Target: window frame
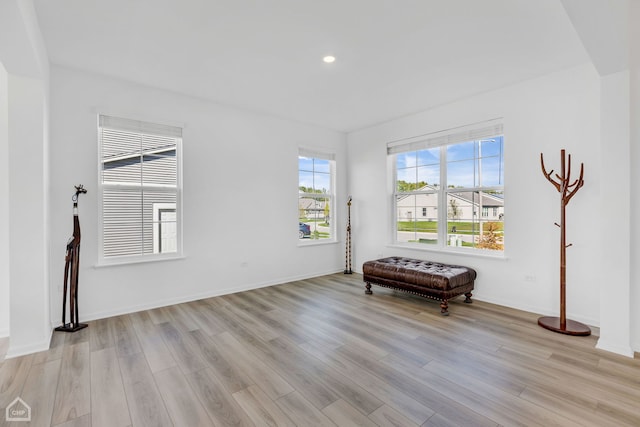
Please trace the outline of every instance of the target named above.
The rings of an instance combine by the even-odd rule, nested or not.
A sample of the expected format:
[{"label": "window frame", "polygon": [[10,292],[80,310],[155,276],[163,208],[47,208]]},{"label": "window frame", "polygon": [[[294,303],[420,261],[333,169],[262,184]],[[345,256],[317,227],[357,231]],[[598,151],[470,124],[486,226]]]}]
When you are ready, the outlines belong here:
[{"label": "window frame", "polygon": [[[480,185],[469,187],[448,188],[447,175],[447,147],[467,142],[487,140],[493,137],[502,137],[502,159],[504,163],[504,135],[502,119],[494,119],[486,122],[455,128],[449,130],[388,143],[387,146],[389,170],[392,178],[391,187],[390,241],[392,246],[416,249],[428,251],[447,252],[503,257],[505,252],[505,241],[503,237],[501,250],[472,247],[466,247],[450,245],[448,196],[457,193],[476,193],[480,198],[479,206],[471,208],[478,210],[477,215],[471,220],[485,223],[497,221],[485,220],[482,214],[482,201],[483,193],[490,191],[501,191],[504,211],[504,170],[501,176],[503,180],[502,185]],[[437,193],[437,242],[433,244],[417,242],[398,241],[398,224],[400,212],[398,202],[401,196],[414,196]],[[439,182],[436,190],[432,189],[421,191],[398,191],[398,154],[416,152],[435,148],[439,149]],[[503,215],[501,215],[503,227],[504,223]],[[479,158],[474,155],[474,162]]]},{"label": "window frame", "polygon": [[[297,206],[296,210],[299,223],[300,221],[300,198],[329,198],[329,203],[330,215],[329,232],[330,236],[327,238],[320,238],[316,239],[312,238],[298,239],[298,246],[311,246],[334,243],[338,241],[336,233],[337,233],[336,222],[338,218],[336,200],[337,200],[336,189],[336,172],[337,168],[336,164],[335,153],[329,151],[299,147],[297,159],[298,180],[297,191],[298,189]],[[300,157],[312,159],[327,160],[329,163],[330,184],[327,193],[304,193],[300,192]],[[311,232],[313,236],[314,231],[312,228]]]},{"label": "window frame", "polygon": [[[97,117],[97,142],[98,148],[97,152],[98,196],[98,267],[104,266],[153,262],[180,259],[184,258],[183,247],[183,168],[183,138],[184,124],[178,123],[172,123],[146,118],[133,117],[129,115],[98,112]],[[176,128],[181,130],[181,136],[175,137],[176,165],[176,185],[174,186],[146,184],[133,185],[122,183],[103,183],[103,149],[101,117],[105,117],[135,122],[139,122],[142,126],[146,125]],[[109,189],[132,190],[141,190],[145,188],[175,195],[176,227],[176,251],[167,253],[155,253],[156,243],[156,228],[155,220],[152,221],[152,253],[131,255],[105,256],[105,246],[104,231],[105,223],[104,210],[105,190]]]}]

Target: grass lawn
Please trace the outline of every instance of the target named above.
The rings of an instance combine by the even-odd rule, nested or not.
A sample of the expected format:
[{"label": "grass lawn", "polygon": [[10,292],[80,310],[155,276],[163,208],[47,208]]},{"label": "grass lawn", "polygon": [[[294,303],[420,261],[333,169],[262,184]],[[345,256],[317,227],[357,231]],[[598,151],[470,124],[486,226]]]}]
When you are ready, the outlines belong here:
[{"label": "grass lawn", "polygon": [[[407,231],[430,232],[437,233],[438,229],[438,221],[397,221],[397,231]],[[471,222],[452,222],[448,222],[448,231],[451,232],[452,227],[456,227],[455,233],[460,234],[475,234],[479,233],[479,224]],[[500,234],[503,232],[503,222],[494,222],[498,225],[498,229],[496,232]]]}]

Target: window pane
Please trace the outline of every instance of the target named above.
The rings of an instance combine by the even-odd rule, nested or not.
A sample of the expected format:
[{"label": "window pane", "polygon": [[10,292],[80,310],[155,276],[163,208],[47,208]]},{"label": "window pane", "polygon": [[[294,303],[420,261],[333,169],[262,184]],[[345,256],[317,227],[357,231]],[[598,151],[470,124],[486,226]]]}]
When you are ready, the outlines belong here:
[{"label": "window pane", "polygon": [[326,174],[330,173],[330,162],[329,160],[321,159],[314,159],[314,170],[315,172],[319,172],[326,173]]},{"label": "window pane", "polygon": [[436,244],[438,231],[437,212],[437,202],[438,198],[437,193],[429,193],[431,194],[407,195],[397,196],[396,200],[397,214],[396,222],[397,222],[396,238],[398,242],[415,242],[429,244]]},{"label": "window pane", "polygon": [[143,249],[143,239],[142,191],[138,190],[120,190],[104,189],[103,194],[103,231],[104,253],[105,257],[128,255],[138,255],[142,253]]},{"label": "window pane", "polygon": [[417,152],[406,152],[397,154],[396,159],[396,165],[397,169],[412,167],[410,168],[414,168],[417,164],[417,158],[416,160]]},{"label": "window pane", "polygon": [[[175,193],[171,192],[149,191],[143,192],[143,221],[144,225],[143,230],[143,254],[159,253],[161,234],[161,227],[159,224],[160,210],[171,210],[175,211],[177,197]],[[177,248],[177,238],[168,246]],[[168,217],[164,218],[169,221]],[[168,252],[167,250],[162,252]]]},{"label": "window pane", "polygon": [[403,169],[398,169],[397,172],[397,182],[396,180],[397,191],[402,192],[413,191],[416,187],[416,183],[417,179],[416,174],[416,168],[405,168]]},{"label": "window pane", "polygon": [[401,192],[416,191],[424,191],[429,189],[423,187],[428,185],[432,188],[439,186],[440,175],[439,154],[439,149],[430,149],[416,152],[398,154],[396,159],[397,191]]},{"label": "window pane", "polygon": [[447,147],[447,161],[452,162],[462,160],[474,159],[476,157],[475,152],[475,143],[473,141],[456,144],[453,144]]},{"label": "window pane", "polygon": [[482,140],[480,142],[480,152],[482,157],[490,157],[488,156],[502,157],[503,145],[503,136],[497,136],[490,139]]},{"label": "window pane", "polygon": [[309,171],[313,172],[313,159],[311,158],[304,157],[300,156],[299,159],[299,170],[302,171]]},{"label": "window pane", "polygon": [[313,175],[313,171],[299,170],[299,187],[305,187],[300,191],[307,192],[312,192],[314,183]]},{"label": "window pane", "polygon": [[101,147],[102,159],[105,160],[113,159],[121,157],[129,157],[132,155],[140,153],[142,141],[141,135],[136,133],[106,128],[103,128],[101,132]]},{"label": "window pane", "polygon": [[429,149],[421,150],[416,153],[417,159],[416,164],[417,166],[434,165],[439,167],[440,159],[440,148],[433,148]]},{"label": "window pane", "polygon": [[331,175],[328,173],[314,173],[314,192],[322,193],[326,193],[330,191],[331,185]]},{"label": "window pane", "polygon": [[331,238],[332,204],[332,197],[326,196],[320,197],[300,197],[298,205],[299,215],[299,239],[327,239]]},{"label": "window pane", "polygon": [[125,158],[116,158],[112,160],[105,160],[103,163],[103,183],[112,183],[136,185],[140,185],[142,171],[139,154],[138,155]]},{"label": "window pane", "polygon": [[439,186],[440,176],[440,169],[439,165],[431,165],[427,166],[417,167],[417,176],[418,184],[416,189],[419,190],[423,187],[427,185],[431,187],[431,188],[435,188]]},{"label": "window pane", "polygon": [[503,184],[503,164],[501,159],[497,157],[481,158],[480,161],[481,180],[480,185],[483,186],[499,186]]},{"label": "window pane", "polygon": [[141,134],[141,150],[145,153],[151,153],[159,151],[165,151],[175,149],[176,145],[175,139],[171,137],[168,137],[156,135]]},{"label": "window pane", "polygon": [[145,155],[144,154],[142,168],[142,180],[143,184],[154,184],[175,186],[177,182],[176,153],[175,149],[172,150],[161,154]]},{"label": "window pane", "polygon": [[477,169],[475,166],[475,162],[472,158],[471,160],[463,160],[447,163],[447,182],[448,188],[471,187],[475,187],[478,181],[477,174]]},{"label": "window pane", "polygon": [[121,256],[137,256],[178,251],[178,214],[177,209],[178,179],[178,146],[182,129],[173,127],[104,116],[100,116],[100,143],[102,182],[103,256],[107,258]]}]

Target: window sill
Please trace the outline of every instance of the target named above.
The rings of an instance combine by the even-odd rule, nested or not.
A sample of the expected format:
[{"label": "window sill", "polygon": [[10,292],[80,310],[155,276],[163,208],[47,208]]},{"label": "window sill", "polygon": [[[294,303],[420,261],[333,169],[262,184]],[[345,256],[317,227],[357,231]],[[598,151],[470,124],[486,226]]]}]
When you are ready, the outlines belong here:
[{"label": "window sill", "polygon": [[174,254],[176,255],[158,256],[132,257],[125,257],[113,259],[103,259],[92,267],[96,268],[101,268],[126,265],[141,264],[170,261],[182,260],[187,258],[182,254]]},{"label": "window sill", "polygon": [[503,260],[508,260],[503,251],[497,253],[486,251],[482,251],[474,249],[466,249],[443,247],[426,247],[422,244],[411,244],[394,243],[386,246],[390,248],[405,249],[415,250],[425,252],[431,252],[450,255],[465,256]]},{"label": "window sill", "polygon": [[309,240],[299,241],[297,246],[300,247],[311,247],[318,246],[335,244],[339,243],[338,241],[334,239],[320,240],[311,239]]}]

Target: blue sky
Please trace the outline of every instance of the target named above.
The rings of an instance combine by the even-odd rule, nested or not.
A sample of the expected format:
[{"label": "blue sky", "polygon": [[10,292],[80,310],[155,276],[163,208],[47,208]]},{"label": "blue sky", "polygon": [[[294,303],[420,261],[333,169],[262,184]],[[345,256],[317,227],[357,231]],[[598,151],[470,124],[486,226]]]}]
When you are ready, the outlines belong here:
[{"label": "blue sky", "polygon": [[311,187],[317,190],[321,190],[326,189],[328,193],[331,188],[331,169],[329,160],[299,157],[299,186]]},{"label": "blue sky", "polygon": [[[503,153],[503,136],[497,136],[487,140],[467,142],[451,145],[446,148],[447,168],[447,185],[459,187],[494,186],[503,185],[504,158]],[[440,180],[440,147],[414,152],[401,153],[396,156],[397,179],[409,182],[426,182],[431,185],[438,185]]]}]

